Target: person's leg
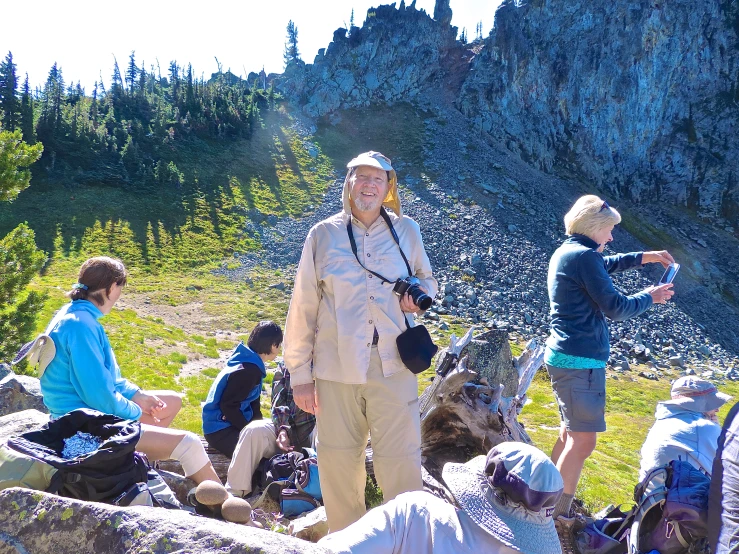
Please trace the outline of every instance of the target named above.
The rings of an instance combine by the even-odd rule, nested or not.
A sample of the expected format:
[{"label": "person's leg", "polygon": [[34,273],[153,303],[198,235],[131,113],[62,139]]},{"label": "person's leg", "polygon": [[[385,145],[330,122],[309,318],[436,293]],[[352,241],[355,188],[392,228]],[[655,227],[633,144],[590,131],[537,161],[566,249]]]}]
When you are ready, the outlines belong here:
[{"label": "person's leg", "polygon": [[330,531],[337,531],[346,527],[361,518],[366,511],[365,504],[365,495],[366,473],[364,463],[366,446],[369,433],[361,395],[364,385],[351,385],[322,380],[316,380],[319,408],[317,416],[317,449],[319,470],[323,499]]},{"label": "person's leg", "polygon": [[242,429],[229,466],[226,487],[238,496],[247,496],[252,490],[252,478],[262,458],[269,458],[279,452],[276,442],[276,433],[273,421],[264,419],[250,422],[247,426]]},{"label": "person's leg", "polygon": [[166,404],[166,408],[161,412],[157,423],[149,414],[142,414],[139,422],[149,425],[168,428],[182,407],[182,396],[174,391],[166,390],[154,390],[145,392],[155,395]]},{"label": "person's leg", "polygon": [[141,425],[142,432],[136,450],[143,452],[151,461],[173,459],[181,462],[185,476],[198,483],[207,480],[220,481],[197,435],[185,431],[166,429],[143,424]]},{"label": "person's leg", "polygon": [[566,443],[567,437],[567,430],[565,425],[563,421],[560,427],[559,434],[557,440],[554,445],[552,451],[551,459],[554,464],[557,465],[559,459],[564,449]]},{"label": "person's leg", "polygon": [[204,437],[211,448],[217,450],[225,456],[231,458],[239,440],[240,432],[235,427],[231,426],[213,433],[208,434]]},{"label": "person's leg", "polygon": [[557,464],[557,468],[562,476],[564,486],[563,493],[566,494],[574,495],[582,470],[585,460],[591,455],[595,448],[597,441],[597,433],[593,432],[578,432],[568,431],[566,444]]},{"label": "person's leg", "polygon": [[563,494],[555,507],[554,514],[555,519],[561,515],[567,517],[585,461],[594,451],[597,441],[597,433],[605,431],[605,371],[601,369],[566,369],[547,366],[551,378],[555,398],[558,404],[562,421],[559,437],[553,448],[552,458],[562,476],[564,484]]},{"label": "person's leg", "polygon": [[373,452],[373,461],[376,479],[386,502],[394,498],[400,493],[422,489],[420,413],[418,403],[418,389],[416,376],[409,371],[404,371],[388,377],[383,376],[381,361],[377,349],[373,348],[368,373],[368,381],[365,394],[367,419],[369,426]]}]

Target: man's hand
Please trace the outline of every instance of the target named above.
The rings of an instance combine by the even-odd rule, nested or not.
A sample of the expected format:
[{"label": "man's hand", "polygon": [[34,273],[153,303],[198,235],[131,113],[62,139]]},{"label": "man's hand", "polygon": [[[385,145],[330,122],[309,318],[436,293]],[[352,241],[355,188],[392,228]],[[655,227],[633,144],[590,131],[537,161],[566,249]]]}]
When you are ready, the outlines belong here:
[{"label": "man's hand", "polygon": [[642,256],[642,264],[651,263],[658,263],[662,264],[666,268],[671,264],[676,262],[670,253],[664,249],[663,251],[654,251],[644,252]]},{"label": "man's hand", "polygon": [[293,385],[293,398],[297,406],[304,411],[309,413],[316,414],[319,407],[317,395],[314,383],[299,385]]},{"label": "man's hand", "polygon": [[157,424],[159,421],[158,415],[166,408],[167,404],[155,395],[150,394],[140,389],[132,398],[132,401],[141,407],[143,413],[150,415],[154,420]]},{"label": "man's hand", "polygon": [[[400,304],[401,310],[405,313],[419,313],[422,311],[415,303],[410,294],[406,292],[400,299]],[[423,287],[419,285],[419,287],[426,295],[429,292]]]},{"label": "man's hand", "polygon": [[672,290],[673,284],[669,283],[663,285],[655,286],[645,289],[652,297],[653,303],[658,304],[664,304],[674,295],[674,291]]},{"label": "man's hand", "polygon": [[294,447],[292,446],[286,429],[281,429],[278,434],[276,440],[276,444],[279,449],[284,452],[289,452],[294,450]]}]

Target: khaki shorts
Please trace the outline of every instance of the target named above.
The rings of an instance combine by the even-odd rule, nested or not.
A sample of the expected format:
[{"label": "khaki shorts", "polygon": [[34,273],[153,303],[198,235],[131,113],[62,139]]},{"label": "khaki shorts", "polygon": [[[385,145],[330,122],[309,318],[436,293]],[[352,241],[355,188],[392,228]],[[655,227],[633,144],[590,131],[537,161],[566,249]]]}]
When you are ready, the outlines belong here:
[{"label": "khaki shorts", "polygon": [[606,397],[605,390],[605,369],[601,368],[593,369],[566,369],[547,365],[547,369],[550,377],[555,397],[559,407],[561,419],[568,431],[579,432],[602,432],[606,431],[605,414]]}]

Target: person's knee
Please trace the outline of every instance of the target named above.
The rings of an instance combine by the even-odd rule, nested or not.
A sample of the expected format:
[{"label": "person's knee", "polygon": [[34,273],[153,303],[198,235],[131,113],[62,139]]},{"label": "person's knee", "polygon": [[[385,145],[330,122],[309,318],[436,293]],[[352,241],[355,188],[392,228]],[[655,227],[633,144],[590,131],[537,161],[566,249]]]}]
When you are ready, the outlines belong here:
[{"label": "person's knee", "polygon": [[172,458],[179,461],[182,466],[185,476],[189,476],[195,473],[204,467],[210,461],[198,436],[191,432],[183,432],[183,437],[175,448],[172,453]]},{"label": "person's knee", "polygon": [[575,455],[584,459],[588,457],[595,449],[597,442],[597,433],[591,432],[570,432],[567,433],[568,438],[566,448]]}]

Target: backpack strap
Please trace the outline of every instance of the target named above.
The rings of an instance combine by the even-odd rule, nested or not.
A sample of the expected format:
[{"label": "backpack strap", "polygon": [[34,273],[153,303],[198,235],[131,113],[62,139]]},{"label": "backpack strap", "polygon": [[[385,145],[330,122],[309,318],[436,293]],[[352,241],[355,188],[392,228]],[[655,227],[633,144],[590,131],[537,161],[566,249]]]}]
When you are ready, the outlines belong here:
[{"label": "backpack strap", "polygon": [[671,469],[669,465],[660,467],[651,471],[637,487],[637,490],[642,490],[642,497],[635,499],[637,503],[634,509],[634,517],[627,542],[629,547],[628,554],[639,554],[640,550],[639,543],[639,535],[641,531],[641,525],[648,512],[657,507],[662,509],[666,500],[667,492],[667,483],[670,477]]}]

